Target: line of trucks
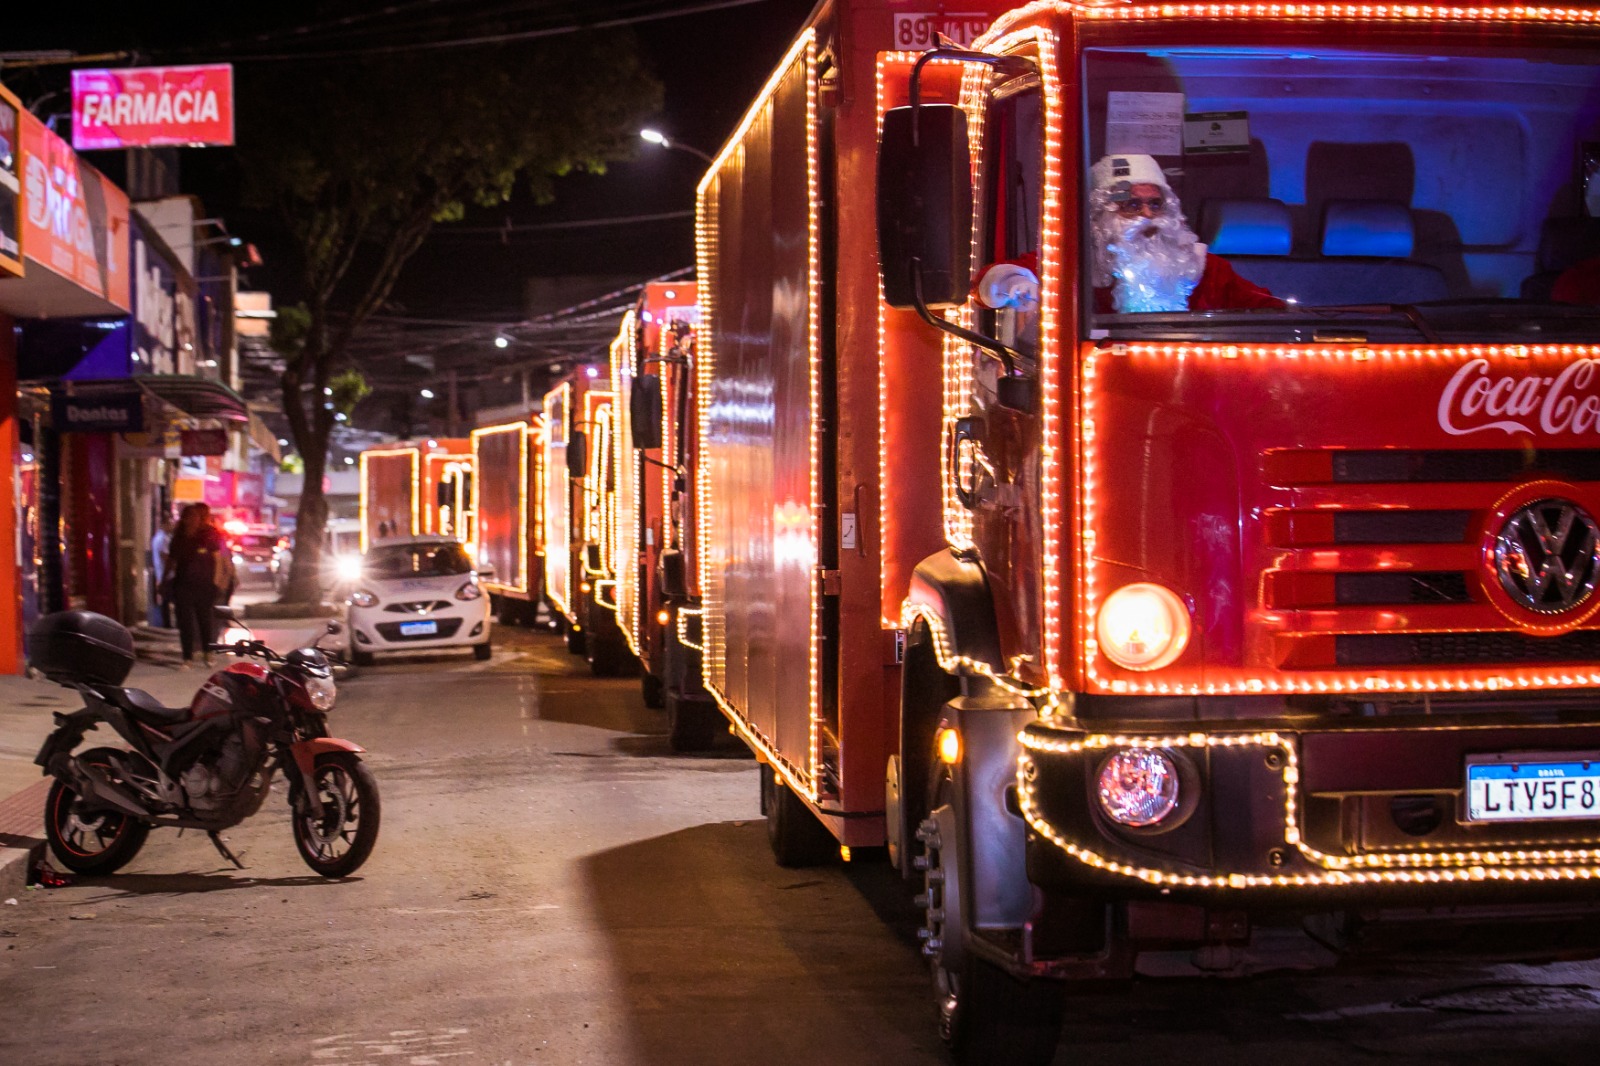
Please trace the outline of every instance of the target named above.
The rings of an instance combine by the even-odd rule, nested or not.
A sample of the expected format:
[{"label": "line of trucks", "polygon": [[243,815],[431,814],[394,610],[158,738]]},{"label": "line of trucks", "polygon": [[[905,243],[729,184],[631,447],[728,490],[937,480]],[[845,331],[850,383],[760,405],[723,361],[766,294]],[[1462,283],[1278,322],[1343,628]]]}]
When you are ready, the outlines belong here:
[{"label": "line of trucks", "polygon": [[[520,418],[472,432],[472,532],[502,618],[547,611],[599,674],[640,673],[646,702],[666,709],[674,748],[696,751],[731,729],[760,760],[761,803],[776,861],[789,866],[882,856],[916,893],[939,1030],[958,1062],[1047,1063],[1057,1052],[1069,981],[1326,964],[1380,948],[1390,930],[1468,950],[1479,927],[1512,928],[1532,960],[1593,927],[1600,853],[1600,303],[1554,303],[1551,288],[1600,249],[1600,13],[1596,9],[1328,4],[824,0],[698,184],[695,281],[647,284],[603,362],[578,367]],[[1152,205],[1169,199],[1199,249],[1280,298],[1281,307],[1119,311],[1102,231],[1128,190],[1097,177],[1148,160]],[[392,479],[429,493],[421,458]]]}]

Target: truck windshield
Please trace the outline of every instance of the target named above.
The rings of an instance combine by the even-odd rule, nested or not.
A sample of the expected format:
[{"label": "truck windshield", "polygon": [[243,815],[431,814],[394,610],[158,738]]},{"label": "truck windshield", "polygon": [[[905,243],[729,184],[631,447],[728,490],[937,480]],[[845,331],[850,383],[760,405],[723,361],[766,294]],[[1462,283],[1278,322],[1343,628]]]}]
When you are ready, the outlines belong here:
[{"label": "truck windshield", "polygon": [[370,577],[381,579],[411,577],[435,577],[469,573],[473,569],[471,561],[463,547],[457,543],[391,545],[373,548],[364,557],[363,568]]},{"label": "truck windshield", "polygon": [[1084,54],[1085,217],[1081,298],[1089,336],[1203,341],[1572,342],[1600,339],[1600,109],[1600,55],[1570,51],[1498,49],[1442,53],[1336,48],[1090,48]]}]

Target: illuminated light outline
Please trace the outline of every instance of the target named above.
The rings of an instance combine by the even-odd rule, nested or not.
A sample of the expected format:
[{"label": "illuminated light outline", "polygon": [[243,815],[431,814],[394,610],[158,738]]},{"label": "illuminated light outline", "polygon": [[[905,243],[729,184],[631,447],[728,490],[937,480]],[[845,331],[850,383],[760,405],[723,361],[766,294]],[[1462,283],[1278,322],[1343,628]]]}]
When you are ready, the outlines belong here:
[{"label": "illuminated light outline", "polygon": [[1030,758],[1019,756],[1017,777],[1019,805],[1031,828],[1077,860],[1091,867],[1157,885],[1209,888],[1301,887],[1385,883],[1434,883],[1493,880],[1584,880],[1600,877],[1600,866],[1564,866],[1548,864],[1600,861],[1600,848],[1545,848],[1525,852],[1502,847],[1464,851],[1370,854],[1337,857],[1315,848],[1303,840],[1298,823],[1297,791],[1300,778],[1298,752],[1291,738],[1274,731],[1221,735],[1202,732],[1156,736],[1085,734],[1074,740],[1050,740],[1022,731],[1017,740],[1026,751],[1066,754],[1117,748],[1151,748],[1274,747],[1284,754],[1281,776],[1285,794],[1284,843],[1294,846],[1306,859],[1325,868],[1322,873],[1273,875],[1259,874],[1190,875],[1126,864],[1068,840],[1038,809]]},{"label": "illuminated light outline", "polygon": [[[1099,539],[1095,502],[1101,494],[1097,432],[1099,363],[1109,359],[1140,358],[1173,360],[1210,359],[1264,363],[1275,360],[1389,364],[1445,363],[1454,361],[1600,358],[1600,346],[1571,344],[1487,344],[1418,346],[1380,345],[1197,343],[1117,343],[1101,345],[1089,340],[1082,343],[1082,415],[1080,419],[1083,498],[1080,514],[1084,577],[1079,583],[1082,666],[1088,690],[1118,694],[1203,695],[1396,692],[1508,691],[1600,685],[1600,670],[1556,666],[1412,671],[1365,669],[1305,671],[1305,676],[1247,676],[1225,681],[1184,683],[1160,680],[1163,671],[1140,677],[1110,677],[1102,673],[1094,623],[1103,600],[1095,551]],[[1499,632],[1476,627],[1442,632]],[[1511,619],[1520,631],[1531,631],[1535,626]]]},{"label": "illuminated light outline", "polygon": [[[557,465],[553,460],[552,450],[556,445],[556,420],[551,416],[552,405],[559,402],[562,415],[560,426],[561,443],[564,447],[570,444],[572,419],[572,383],[564,380],[555,388],[547,392],[543,399],[544,423],[543,450],[546,505],[543,509],[545,556],[549,559],[552,545],[557,545],[559,550],[565,550],[567,559],[560,592],[551,585],[545,572],[545,592],[552,605],[568,620],[572,621],[573,574],[571,546],[571,530],[573,525],[571,484],[565,461]],[[564,510],[567,530],[558,534],[554,527],[554,517],[547,503],[552,486],[548,483],[551,478],[557,478],[565,492],[567,504]]]},{"label": "illuminated light outline", "polygon": [[690,649],[704,653],[704,646],[688,640],[686,619],[690,617],[701,617],[703,613],[702,609],[694,608],[680,607],[677,612],[676,627],[677,638],[680,644]]},{"label": "illuminated light outline", "polygon": [[[518,445],[518,516],[515,532],[517,542],[520,584],[486,580],[481,583],[492,592],[512,591],[525,594],[529,591],[530,575],[528,565],[529,552],[528,535],[528,456],[530,424],[526,419],[472,430],[470,436],[475,471],[480,471],[479,442],[481,437],[517,431],[522,435]],[[483,479],[474,473],[474,515],[480,513],[479,495]]]},{"label": "illuminated light outline", "polygon": [[[889,572],[883,561],[889,557],[889,533],[894,527],[893,514],[885,503],[891,496],[887,490],[892,480],[888,454],[887,421],[883,413],[890,409],[889,386],[886,365],[889,330],[887,316],[890,309],[885,301],[881,272],[877,279],[877,380],[879,404],[878,437],[879,508],[878,512],[879,580],[879,604],[887,603]],[[888,68],[896,65],[910,69],[923,53],[907,51],[879,52],[876,65],[876,128],[880,139],[885,114],[888,109]],[[947,450],[940,446],[942,515],[949,544],[953,508],[959,508],[959,501],[955,500],[949,479]],[[952,429],[949,356],[941,339],[942,385],[944,392],[944,415],[942,425],[942,438],[947,440]],[[891,630],[899,628],[901,623],[886,616],[880,616],[880,628]],[[933,60],[934,64],[946,66],[965,66],[955,60]],[[962,508],[959,513],[966,518],[970,530],[970,517]]]},{"label": "illuminated light outline", "polygon": [[410,489],[411,535],[418,534],[420,485],[420,449],[414,445],[395,448],[377,448],[365,450],[360,453],[358,466],[360,481],[358,501],[358,513],[360,525],[359,545],[363,555],[371,545],[367,531],[367,517],[369,508],[368,469],[368,458],[385,458],[406,455],[411,457],[411,485]]},{"label": "illuminated light outline", "polygon": [[[715,682],[724,663],[722,646],[703,631],[702,636],[707,649],[702,660],[702,683],[738,733],[770,763],[788,786],[814,804],[818,802],[817,770],[820,759],[820,675],[818,662],[821,576],[816,570],[820,500],[817,461],[820,447],[817,408],[820,379],[820,221],[820,159],[817,131],[816,30],[808,26],[790,47],[698,185],[696,227],[698,293],[702,323],[711,323],[713,307],[715,201],[707,196],[724,163],[741,151],[743,139],[796,63],[803,59],[807,109],[808,263],[808,340],[812,409],[810,413],[810,519],[813,572],[810,587],[809,768],[795,767],[730,704]],[[709,464],[702,458],[697,464],[697,526],[700,536],[697,566],[703,596],[711,588],[708,551],[712,506]],[[713,330],[707,329],[699,367],[697,403],[701,446],[709,440],[710,396],[715,357]],[[706,601],[701,610],[715,622],[718,603]]]},{"label": "illuminated light outline", "polygon": [[1600,24],[1600,10],[1527,6],[1459,7],[1427,4],[1229,3],[1178,3],[1097,5],[1056,0],[1038,0],[998,17],[988,32],[974,43],[973,48],[990,48],[992,40],[1018,23],[1045,14],[1074,17],[1088,22],[1206,20],[1340,21],[1533,23],[1588,25]]}]

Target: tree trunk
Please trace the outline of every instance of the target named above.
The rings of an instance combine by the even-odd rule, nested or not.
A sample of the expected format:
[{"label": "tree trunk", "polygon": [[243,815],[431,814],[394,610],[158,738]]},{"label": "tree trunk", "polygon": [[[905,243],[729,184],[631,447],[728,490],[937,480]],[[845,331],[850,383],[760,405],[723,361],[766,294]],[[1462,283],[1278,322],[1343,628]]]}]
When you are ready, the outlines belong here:
[{"label": "tree trunk", "polygon": [[323,490],[323,483],[326,467],[327,445],[325,437],[321,442],[301,449],[304,465],[303,485],[297,512],[295,543],[289,582],[281,602],[306,603],[320,603],[323,597],[323,560],[328,506]]}]

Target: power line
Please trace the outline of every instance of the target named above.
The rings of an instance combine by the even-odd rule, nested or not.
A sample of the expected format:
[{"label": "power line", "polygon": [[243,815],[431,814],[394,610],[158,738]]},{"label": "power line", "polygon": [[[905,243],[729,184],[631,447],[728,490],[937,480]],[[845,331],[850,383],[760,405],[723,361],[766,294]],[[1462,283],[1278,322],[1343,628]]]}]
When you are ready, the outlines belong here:
[{"label": "power line", "polygon": [[627,216],[542,223],[507,223],[497,226],[473,226],[443,225],[434,229],[430,235],[434,237],[461,236],[491,236],[525,232],[571,230],[692,218],[696,212],[692,209]]},{"label": "power line", "polygon": [[671,10],[539,29],[454,39],[317,51],[286,52],[259,54],[238,54],[228,57],[234,62],[319,60],[479,46],[539,39],[590,31],[610,29],[765,2],[765,0],[715,0],[708,3]]}]

